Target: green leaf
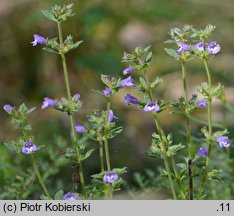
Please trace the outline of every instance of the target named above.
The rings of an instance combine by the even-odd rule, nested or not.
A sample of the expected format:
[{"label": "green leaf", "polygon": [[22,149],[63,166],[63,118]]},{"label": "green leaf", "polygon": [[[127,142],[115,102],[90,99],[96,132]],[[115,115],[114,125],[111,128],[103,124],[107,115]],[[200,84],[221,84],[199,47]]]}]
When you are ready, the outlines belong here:
[{"label": "green leaf", "polygon": [[80,41],[76,42],[74,45],[73,43],[72,49],[74,49],[78,47],[83,41]]},{"label": "green leaf", "polygon": [[49,19],[53,21],[57,22],[56,18],[54,16],[51,12],[52,11],[46,10],[42,10],[43,15],[47,17]]},{"label": "green leaf", "polygon": [[55,200],[62,200],[63,199],[64,191],[62,190],[60,190],[55,194],[54,199]]},{"label": "green leaf", "polygon": [[51,199],[43,194],[40,196],[41,201],[42,200],[51,200]]},{"label": "green leaf", "polygon": [[124,168],[114,168],[113,171],[118,175],[120,175],[127,172],[127,167],[122,167]]},{"label": "green leaf", "polygon": [[82,161],[88,158],[89,156],[90,158],[90,156],[93,152],[95,149],[90,149],[92,150],[87,151],[84,156],[83,158],[82,156]]},{"label": "green leaf", "polygon": [[212,171],[208,172],[208,174],[207,175],[209,180],[212,180],[219,181],[219,179],[217,177],[218,174],[222,172],[222,170],[213,169]]},{"label": "green leaf", "polygon": [[36,108],[37,107],[34,107],[30,109],[26,112],[29,114],[33,112]]},{"label": "green leaf", "polygon": [[145,63],[147,64],[151,62],[152,58],[152,52],[149,52],[147,56],[146,55]]},{"label": "green leaf", "polygon": [[147,46],[149,47],[144,48],[144,52],[146,53],[151,47],[151,45]]},{"label": "green leaf", "polygon": [[164,48],[164,49],[168,55],[169,55],[177,59],[179,58],[179,56],[174,49],[172,49]]},{"label": "green leaf", "polygon": [[174,155],[179,151],[185,147],[185,146],[180,143],[180,144],[170,146],[167,151],[167,156],[170,157]]},{"label": "green leaf", "polygon": [[58,52],[48,47],[44,47],[43,50],[50,53],[54,53],[59,54]]},{"label": "green leaf", "polygon": [[100,172],[102,173],[95,174],[90,177],[92,177],[98,179],[102,179],[105,173],[104,172]]},{"label": "green leaf", "polygon": [[91,91],[101,95],[103,95],[105,94],[101,91],[93,89],[91,89]]},{"label": "green leaf", "polygon": [[157,77],[155,81],[154,81],[150,84],[150,88],[153,89],[160,85],[162,82],[162,80],[161,79]]},{"label": "green leaf", "polygon": [[139,80],[142,86],[145,87],[147,86],[146,83],[145,79],[142,77],[140,77]]}]

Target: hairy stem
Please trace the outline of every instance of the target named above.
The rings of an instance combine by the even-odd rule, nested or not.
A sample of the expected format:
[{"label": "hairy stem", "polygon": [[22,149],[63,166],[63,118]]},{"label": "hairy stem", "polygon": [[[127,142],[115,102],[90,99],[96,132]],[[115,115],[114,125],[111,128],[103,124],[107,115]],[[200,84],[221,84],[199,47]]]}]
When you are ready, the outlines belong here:
[{"label": "hairy stem", "polygon": [[[206,175],[208,174],[209,162],[211,156],[211,152],[213,143],[212,138],[212,99],[209,95],[208,102],[208,124],[209,138],[208,149],[208,153],[206,158],[205,169],[202,180],[201,186],[199,191],[199,195],[201,196],[204,190],[204,187],[208,176]],[[204,59],[204,63],[207,75],[208,81],[209,93],[210,95],[211,89],[211,75],[208,66],[207,60]]]},{"label": "hairy stem", "polygon": [[[166,155],[165,157],[163,157],[164,164],[168,175],[168,178],[171,190],[173,197],[174,200],[178,199],[177,198],[173,183],[172,179],[172,175],[170,169],[168,159]],[[158,117],[156,113],[154,113],[153,116],[154,116],[155,124],[159,134],[162,144],[162,148],[163,152],[166,152],[166,149],[165,144],[163,140],[162,130],[160,124]]]},{"label": "hairy stem", "polygon": [[188,164],[188,168],[189,182],[189,199],[192,200],[193,200],[193,184],[194,186],[193,179],[193,173],[192,166],[193,164],[192,159],[189,159]]},{"label": "hairy stem", "polygon": [[104,162],[103,147],[103,142],[101,138],[99,140],[99,154],[100,158],[101,172],[104,172],[105,168],[104,166]]},{"label": "hairy stem", "polygon": [[172,166],[175,176],[176,179],[180,190],[180,195],[183,200],[187,199],[186,198],[186,195],[184,194],[180,178],[180,176],[177,170],[175,161],[174,157],[171,158],[172,164]]},{"label": "hairy stem", "polygon": [[[78,140],[77,135],[75,129],[75,124],[74,115],[72,114],[70,114],[70,119],[73,137],[74,142],[76,147],[77,158],[77,162],[78,166],[80,180],[83,197],[86,198],[86,194],[84,177],[82,164],[81,157]],[[67,96],[69,101],[71,101],[71,93],[69,80],[67,67],[65,55],[62,51],[62,50],[64,46],[63,39],[62,28],[60,23],[57,23],[58,31],[59,35],[60,47],[61,50],[60,53],[62,61],[64,76],[66,86]]]},{"label": "hairy stem", "polygon": [[109,152],[108,134],[109,132],[108,133],[109,127],[109,122],[108,118],[109,120],[110,104],[110,97],[108,97],[107,100],[106,116],[105,123],[106,126],[105,131],[104,143],[105,147],[105,152],[107,167],[108,171],[112,170],[111,169],[110,157]]},{"label": "hairy stem", "polygon": [[[182,68],[183,82],[183,86],[185,97],[185,109],[186,121],[187,139],[187,153],[190,160],[191,160],[191,144],[192,146],[191,137],[191,127],[189,109],[189,101],[188,94],[187,79],[187,75],[186,66],[184,61],[182,61]],[[190,186],[193,185],[193,176],[191,175],[189,176],[189,194],[190,200],[193,196],[193,187],[191,188]],[[191,174],[193,167],[192,162],[189,168],[191,170]]]},{"label": "hairy stem", "polygon": [[183,86],[185,97],[185,105],[186,121],[187,138],[187,147],[188,157],[191,158],[191,127],[189,115],[189,100],[188,96],[187,79],[187,75],[185,63],[183,60],[182,65],[183,82]]},{"label": "hairy stem", "polygon": [[34,154],[30,154],[30,156],[34,169],[35,172],[37,176],[41,186],[46,196],[50,199],[52,199],[45,185],[40,173],[35,161],[35,159],[33,155]]},{"label": "hairy stem", "polygon": [[[167,139],[163,130],[160,124],[157,113],[153,113],[155,124],[158,131],[159,136],[162,143],[162,148],[163,152],[166,152],[166,149]],[[172,175],[170,170],[169,163],[167,156],[166,156],[164,157],[163,158],[164,163],[168,176],[168,178],[171,190],[173,197],[174,201],[175,199],[176,201],[177,197],[174,187],[172,179]],[[153,100],[153,95],[151,90],[148,86],[148,92],[147,92],[149,97],[152,102]],[[147,75],[145,70],[144,73],[144,74],[147,84],[149,84],[149,80]]]},{"label": "hairy stem", "polygon": [[[105,134],[104,138],[105,152],[107,168],[108,171],[112,170],[111,169],[110,157],[109,150],[108,136],[109,130],[108,132],[109,128],[109,115],[111,102],[110,101],[110,97],[107,97],[107,106],[106,110],[105,127]],[[106,199],[112,199],[112,186],[106,183],[105,186],[105,195]]]},{"label": "hairy stem", "polygon": [[[42,177],[41,176],[41,175],[35,161],[35,159],[33,155],[34,154],[30,154],[30,156],[34,170],[38,178],[40,184],[46,196],[50,199],[52,199],[50,194],[47,189],[47,187],[46,187]],[[25,130],[22,130],[23,135],[25,143],[26,141],[27,143],[28,139],[27,135],[25,131]]]}]

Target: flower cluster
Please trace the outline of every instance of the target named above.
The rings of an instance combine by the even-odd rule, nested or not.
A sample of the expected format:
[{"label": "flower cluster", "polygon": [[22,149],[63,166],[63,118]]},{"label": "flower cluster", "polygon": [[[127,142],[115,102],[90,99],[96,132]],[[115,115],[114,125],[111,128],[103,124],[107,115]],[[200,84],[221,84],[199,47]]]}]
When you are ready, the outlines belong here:
[{"label": "flower cluster", "polygon": [[217,139],[218,145],[219,143],[220,148],[227,148],[231,145],[231,141],[230,140],[227,136],[219,136]]},{"label": "flower cluster", "polygon": [[199,51],[202,52],[206,51],[209,52],[207,53],[211,55],[215,55],[219,53],[220,53],[221,49],[220,45],[218,44],[216,44],[218,43],[214,41],[209,43],[200,42],[194,45],[193,47],[194,49]]},{"label": "flower cluster", "polygon": [[104,176],[103,179],[104,182],[110,184],[112,184],[117,181],[119,177],[118,176],[114,171],[106,171]]},{"label": "flower cluster", "polygon": [[27,142],[26,141],[22,149],[22,153],[26,154],[30,154],[36,151],[37,150],[37,146],[33,143],[30,141]]}]

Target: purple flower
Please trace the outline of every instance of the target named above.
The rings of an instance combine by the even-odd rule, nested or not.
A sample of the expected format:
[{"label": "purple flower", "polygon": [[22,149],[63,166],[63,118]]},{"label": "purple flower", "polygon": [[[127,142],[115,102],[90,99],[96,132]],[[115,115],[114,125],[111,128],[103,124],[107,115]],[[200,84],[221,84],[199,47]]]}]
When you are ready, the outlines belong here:
[{"label": "purple flower", "polygon": [[[202,52],[204,51],[204,42],[200,42],[198,43],[193,46],[194,48],[194,49],[198,50]],[[207,42],[205,48],[207,48],[208,44]]]},{"label": "purple flower", "polygon": [[34,36],[34,40],[35,41],[31,42],[32,46],[36,46],[38,44],[46,44],[46,39],[43,37],[36,34],[32,35]]},{"label": "purple flower", "polygon": [[214,55],[218,54],[220,51],[221,50],[220,45],[215,42],[213,42],[209,43],[209,45],[207,46],[207,50],[209,54]]},{"label": "purple flower", "polygon": [[13,108],[11,105],[7,104],[3,106],[3,108],[6,112],[10,112]]},{"label": "purple flower", "polygon": [[63,200],[77,200],[78,196],[78,195],[71,192],[66,193],[63,197]]},{"label": "purple flower", "polygon": [[54,107],[56,106],[56,101],[47,97],[43,99],[45,100],[44,101],[42,107],[41,105],[41,109],[44,109],[49,106]]},{"label": "purple flower", "polygon": [[136,86],[134,81],[135,80],[130,77],[132,76],[129,76],[129,77],[121,81],[120,86],[123,87],[129,87]]},{"label": "purple flower", "polygon": [[219,143],[220,148],[226,147],[224,148],[226,148],[230,146],[231,142],[227,136],[220,136],[217,138],[217,142]]},{"label": "purple flower", "polygon": [[109,110],[108,121],[110,122],[114,120],[116,117],[117,119],[116,115],[115,117],[112,110]]},{"label": "purple flower", "polygon": [[80,99],[80,97],[81,97],[79,93],[78,93],[74,95],[73,98]]},{"label": "purple flower", "polygon": [[190,45],[180,42],[178,42],[179,48],[180,49],[176,50],[176,53],[179,54],[183,51],[181,50],[188,51],[190,50]]},{"label": "purple flower", "polygon": [[208,151],[206,147],[202,147],[198,150],[197,154],[201,156],[207,157]]},{"label": "purple flower", "polygon": [[30,141],[26,142],[25,141],[23,148],[22,149],[22,153],[27,154],[31,154],[31,153],[36,151],[37,150],[37,146]]},{"label": "purple flower", "polygon": [[79,133],[84,133],[85,131],[85,127],[82,125],[76,125],[75,128],[76,132]]},{"label": "purple flower", "polygon": [[160,107],[158,106],[156,102],[151,101],[149,102],[145,105],[144,110],[146,112],[156,112],[160,110]]},{"label": "purple flower", "polygon": [[116,181],[117,181],[119,177],[118,176],[114,171],[106,171],[104,177],[103,176],[103,181],[107,183],[112,184]]},{"label": "purple flower", "polygon": [[130,67],[127,68],[123,70],[123,75],[126,75],[131,73],[134,72],[134,68]]},{"label": "purple flower", "polygon": [[112,90],[110,89],[106,89],[103,91],[106,96],[110,95],[111,93],[112,95]]},{"label": "purple flower", "polygon": [[130,106],[131,102],[133,104],[139,104],[139,100],[135,97],[130,94],[128,94],[124,97],[125,101],[125,104],[128,106]]},{"label": "purple flower", "polygon": [[197,102],[197,106],[199,107],[203,107],[207,106],[207,104],[206,100],[203,99],[203,100]]}]

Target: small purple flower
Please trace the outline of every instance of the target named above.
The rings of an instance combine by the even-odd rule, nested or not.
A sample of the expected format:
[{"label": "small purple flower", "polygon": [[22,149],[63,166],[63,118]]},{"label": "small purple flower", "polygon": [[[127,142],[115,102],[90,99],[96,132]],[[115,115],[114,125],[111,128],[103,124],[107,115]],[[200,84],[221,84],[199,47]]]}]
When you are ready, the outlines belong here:
[{"label": "small purple flower", "polygon": [[215,42],[213,42],[209,43],[209,45],[207,46],[207,50],[209,54],[214,55],[218,54],[220,51],[221,50],[220,45]]},{"label": "small purple flower", "polygon": [[11,105],[7,104],[3,106],[3,108],[6,112],[10,112],[13,108]]},{"label": "small purple flower", "polygon": [[44,101],[42,107],[41,105],[41,109],[44,109],[48,107],[48,106],[55,107],[56,105],[56,101],[47,97],[43,99],[45,100]]},{"label": "small purple flower", "polygon": [[[200,42],[198,43],[193,46],[194,48],[194,49],[198,50],[202,52],[204,51],[204,42]],[[208,44],[207,42],[205,48],[207,48]]]},{"label": "small purple flower", "polygon": [[117,119],[116,115],[115,117],[112,110],[109,110],[108,121],[110,122],[114,120],[116,117]]},{"label": "small purple flower", "polygon": [[30,141],[26,142],[25,142],[23,147],[21,151],[23,152],[21,153],[27,154],[31,154],[31,153],[36,151],[37,150],[37,146]]},{"label": "small purple flower", "polygon": [[206,147],[202,147],[198,150],[197,154],[201,156],[207,157],[208,151]]},{"label": "small purple flower", "polygon": [[156,102],[151,101],[149,102],[145,105],[144,110],[146,112],[156,112],[160,110],[160,108]]},{"label": "small purple flower", "polygon": [[224,148],[226,148],[230,146],[231,142],[227,136],[220,136],[217,138],[217,142],[219,143],[220,148],[226,147]]},{"label": "small purple flower", "polygon": [[183,51],[181,50],[188,51],[190,50],[190,45],[180,42],[178,42],[179,48],[180,49],[176,50],[176,53],[179,54]]},{"label": "small purple flower", "polygon": [[203,100],[197,102],[197,106],[199,107],[203,107],[207,106],[207,104],[206,100],[203,99]]},{"label": "small purple flower", "polygon": [[121,81],[120,86],[123,87],[129,87],[136,86],[135,83],[134,79],[130,78],[132,77],[130,75],[129,77]]},{"label": "small purple flower", "polygon": [[134,68],[130,67],[126,68],[123,70],[123,75],[126,75],[131,73],[134,72]]},{"label": "small purple flower", "polygon": [[119,177],[118,176],[114,171],[106,171],[104,177],[103,176],[103,181],[107,183],[112,184],[117,181]]},{"label": "small purple flower", "polygon": [[63,197],[63,200],[77,200],[78,196],[78,195],[71,192],[66,193]]},{"label": "small purple flower", "polygon": [[112,90],[110,89],[106,89],[102,92],[107,96],[111,94],[112,94]]},{"label": "small purple flower", "polygon": [[125,101],[125,104],[128,106],[130,106],[131,102],[133,104],[139,104],[139,100],[135,97],[130,94],[128,94],[124,97]]},{"label": "small purple flower", "polygon": [[85,127],[82,125],[76,125],[75,128],[76,132],[79,133],[84,133],[85,131]]},{"label": "small purple flower", "polygon": [[36,34],[32,35],[34,36],[34,40],[35,41],[31,42],[32,46],[36,46],[38,44],[46,44],[46,39],[43,37]]},{"label": "small purple flower", "polygon": [[78,93],[74,95],[73,98],[80,99],[80,97],[81,97],[79,93]]}]

